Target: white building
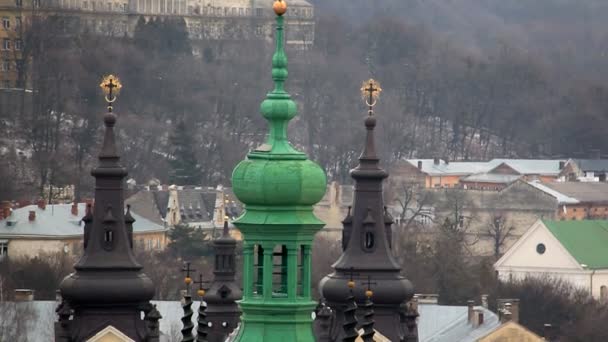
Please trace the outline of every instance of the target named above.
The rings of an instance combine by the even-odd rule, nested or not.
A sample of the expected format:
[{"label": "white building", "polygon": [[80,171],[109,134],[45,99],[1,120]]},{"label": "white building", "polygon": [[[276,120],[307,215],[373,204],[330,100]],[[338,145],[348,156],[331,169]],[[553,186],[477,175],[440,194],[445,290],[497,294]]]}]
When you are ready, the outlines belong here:
[{"label": "white building", "polygon": [[563,279],[580,288],[588,291],[597,299],[604,300],[608,299],[608,220],[574,220],[560,221],[538,220],[529,229],[494,265],[500,279],[504,281],[520,279],[531,276],[546,276]]}]

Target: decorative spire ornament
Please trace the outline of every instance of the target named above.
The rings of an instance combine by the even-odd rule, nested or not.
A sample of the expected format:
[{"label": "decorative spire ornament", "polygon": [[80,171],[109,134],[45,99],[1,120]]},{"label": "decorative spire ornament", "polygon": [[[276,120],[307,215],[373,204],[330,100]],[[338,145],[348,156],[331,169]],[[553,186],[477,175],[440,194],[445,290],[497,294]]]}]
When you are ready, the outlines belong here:
[{"label": "decorative spire ornament", "polygon": [[[288,75],[287,58],[284,47],[284,15],[287,10],[287,2],[278,0],[272,5],[276,16],[276,47],[272,60],[272,78],[274,82],[274,89],[268,93],[261,105],[262,116],[268,121],[269,131],[267,140],[248,154],[246,160],[241,161],[233,171],[232,182],[235,195],[244,205],[243,214],[233,222],[243,234],[243,299],[239,303],[243,313],[240,327],[233,341],[246,342],[314,342],[311,314],[316,305],[311,296],[311,248],[315,233],[325,225],[313,213],[313,205],[320,201],[326,191],[326,176],[320,166],[309,160],[305,154],[295,149],[287,139],[288,122],[296,116],[297,106],[285,89],[285,83]],[[273,276],[280,273],[281,277]]]},{"label": "decorative spire ornament", "polygon": [[184,281],[186,288],[184,293],[182,306],[184,314],[181,319],[183,327],[181,330],[182,336],[182,342],[194,342],[194,337],[192,333],[194,327],[192,320],[193,312],[191,307],[193,303],[191,296],[190,291],[192,280],[190,273],[196,271],[190,268],[190,262],[186,262],[184,266],[181,271],[186,273]]},{"label": "decorative spire ornament", "polygon": [[[72,319],[65,325],[65,308],[59,311],[61,322],[56,328],[64,337],[56,336],[56,342],[85,341],[110,325],[137,342],[158,342],[157,334],[150,330],[150,323],[158,322],[160,315],[149,316],[150,301],[155,294],[154,283],[142,272],[142,267],[136,260],[131,247],[132,235],[128,227],[132,222],[124,211],[124,191],[123,186],[127,171],[120,163],[114,132],[117,118],[112,109],[122,85],[116,75],[105,76],[100,84],[107,104],[108,111],[103,118],[105,129],[102,146],[98,158],[98,165],[90,172],[95,179],[95,193],[94,208],[87,204],[87,211],[84,219],[84,253],[74,266],[75,272],[67,276],[60,284],[60,291],[64,307],[74,309]],[[141,317],[142,311],[147,317],[145,322]]]},{"label": "decorative spire ornament", "polygon": [[[381,168],[375,145],[375,130],[377,119],[374,111],[383,90],[378,82],[372,79],[364,81],[360,89],[362,98],[368,110],[364,120],[366,136],[362,152],[359,158],[359,165],[349,172],[355,183],[352,208],[344,223],[344,240],[341,245],[346,246],[340,258],[332,265],[334,272],[322,279],[319,285],[321,295],[336,314],[335,325],[342,325],[347,319],[344,307],[349,305],[344,296],[344,286],[353,270],[362,278],[370,277],[376,280],[374,300],[375,318],[374,329],[392,341],[399,341],[401,326],[399,322],[400,304],[408,301],[413,296],[413,288],[410,282],[400,275],[401,269],[392,252],[392,219],[385,208],[383,198],[383,182],[388,176],[387,172]],[[354,299],[360,308],[359,315],[364,315],[364,306],[368,298],[363,288],[353,290]]]},{"label": "decorative spire ornament", "polygon": [[367,287],[365,293],[366,299],[364,304],[362,308],[363,310],[363,320],[362,324],[363,334],[361,335],[363,342],[373,342],[375,333],[374,328],[374,316],[373,303],[371,299],[373,295],[371,288],[371,284],[376,284],[371,282],[371,276],[368,276]]},{"label": "decorative spire ornament", "polygon": [[208,342],[207,337],[208,323],[206,319],[206,313],[205,313],[207,306],[203,299],[205,292],[203,285],[204,282],[202,272],[199,276],[199,280],[194,282],[194,283],[199,285],[199,289],[197,290],[197,294],[200,299],[200,301],[197,319],[197,331],[196,342]]},{"label": "decorative spire ornament", "polygon": [[354,281],[351,273],[351,277],[347,284],[348,288],[348,296],[346,299],[346,305],[344,311],[344,317],[343,328],[344,332],[342,340],[344,342],[354,342],[359,336],[357,329],[357,323],[358,325],[356,314],[357,306],[353,292],[355,285]]}]

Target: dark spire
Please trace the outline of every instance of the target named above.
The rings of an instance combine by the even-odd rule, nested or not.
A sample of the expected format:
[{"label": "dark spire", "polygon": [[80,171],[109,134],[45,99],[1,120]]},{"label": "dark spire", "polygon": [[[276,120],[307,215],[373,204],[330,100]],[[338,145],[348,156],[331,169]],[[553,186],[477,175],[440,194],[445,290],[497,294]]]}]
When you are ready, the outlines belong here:
[{"label": "dark spire", "polygon": [[[368,108],[368,114],[364,121],[366,132],[365,144],[357,167],[350,172],[355,184],[352,212],[347,216],[344,235],[349,241],[342,244],[346,247],[339,259],[333,264],[334,272],[323,279],[320,284],[321,296],[327,300],[327,304],[336,312],[336,324],[345,324],[346,314],[343,310],[345,304],[344,284],[349,279],[349,275],[353,270],[360,278],[371,277],[379,282],[375,288],[374,300],[376,311],[375,329],[391,340],[397,341],[400,328],[398,324],[400,304],[409,300],[413,294],[412,284],[400,275],[401,268],[391,252],[391,231],[392,219],[385,208],[383,197],[383,180],[389,176],[380,166],[380,161],[377,155],[375,145],[375,134],[376,118],[373,110],[381,90],[377,82],[370,80],[363,84],[361,90]],[[363,306],[367,299],[364,289],[354,289],[354,297],[359,306]]]},{"label": "dark spire", "polygon": [[321,300],[316,313],[316,318],[319,323],[319,332],[316,338],[317,342],[331,342],[334,340],[331,338],[332,318],[334,317],[333,312],[330,307],[327,306],[324,300]]},{"label": "dark spire", "polygon": [[240,285],[236,280],[236,251],[237,241],[230,236],[228,221],[224,221],[222,236],[213,241],[213,245],[215,257],[214,270],[214,278],[204,298],[207,304],[206,318],[210,325],[208,331],[208,341],[213,342],[224,341],[229,334],[235,329],[239,322],[241,313],[236,301],[242,299],[242,293]]},{"label": "dark spire", "polygon": [[141,317],[142,308],[147,306],[155,291],[153,283],[142,271],[142,266],[136,261],[130,245],[129,233],[125,223],[123,185],[127,172],[121,165],[115,142],[114,127],[118,118],[112,111],[112,105],[121,86],[118,78],[109,75],[102,83],[108,105],[108,111],[104,116],[105,134],[98,160],[98,165],[92,172],[95,182],[95,196],[94,207],[87,205],[87,212],[83,219],[85,223],[84,232],[84,253],[74,267],[75,272],[66,277],[59,286],[63,300],[74,310],[70,333],[71,340],[76,341],[86,340],[110,324],[135,341],[154,341],[153,335]]}]

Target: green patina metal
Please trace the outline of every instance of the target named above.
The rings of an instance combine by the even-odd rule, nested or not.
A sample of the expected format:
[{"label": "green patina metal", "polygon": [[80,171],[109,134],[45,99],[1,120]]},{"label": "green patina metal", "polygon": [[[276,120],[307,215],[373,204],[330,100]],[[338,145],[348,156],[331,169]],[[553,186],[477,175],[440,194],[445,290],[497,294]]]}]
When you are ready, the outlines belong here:
[{"label": "green patina metal", "polygon": [[243,299],[239,303],[243,312],[240,328],[232,341],[261,342],[284,341],[303,342],[314,342],[311,314],[316,304],[311,298],[311,246],[315,234],[325,224],[313,215],[313,205],[323,197],[326,187],[326,176],[321,167],[308,159],[306,155],[292,147],[287,138],[287,124],[297,113],[296,105],[283,86],[288,75],[287,58],[284,49],[283,17],[279,15],[277,19],[276,49],[272,61],[272,76],[275,86],[261,105],[261,113],[269,121],[270,131],[266,142],[248,154],[247,159],[241,162],[233,171],[232,182],[235,194],[245,205],[245,213],[234,222],[244,235],[243,249]]}]

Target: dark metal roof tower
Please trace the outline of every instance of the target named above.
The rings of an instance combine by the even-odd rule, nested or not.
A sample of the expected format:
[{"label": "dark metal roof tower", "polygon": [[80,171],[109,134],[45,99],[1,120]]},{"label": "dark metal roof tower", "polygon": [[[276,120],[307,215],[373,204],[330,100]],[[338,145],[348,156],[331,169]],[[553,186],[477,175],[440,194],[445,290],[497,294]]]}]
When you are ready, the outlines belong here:
[{"label": "dark metal roof tower", "polygon": [[236,301],[242,299],[242,292],[240,287],[235,278],[236,268],[235,270],[236,247],[237,243],[235,239],[230,236],[229,231],[228,222],[225,221],[222,236],[213,241],[213,245],[215,252],[214,279],[204,297],[207,304],[206,315],[207,321],[211,323],[208,330],[207,338],[209,342],[216,342],[225,341],[226,337],[235,329],[240,320],[241,312]]},{"label": "dark metal roof tower", "polygon": [[[91,173],[96,179],[94,208],[83,220],[85,224],[84,253],[75,266],[75,272],[67,276],[60,285],[60,291],[63,299],[58,311],[60,318],[56,326],[56,341],[67,342],[85,341],[107,327],[112,326],[135,341],[158,342],[158,312],[150,303],[155,291],[153,283],[142,271],[142,267],[135,259],[132,249],[132,230],[127,228],[134,222],[132,216],[124,214],[124,194],[123,185],[127,172],[120,164],[115,141],[114,130],[116,116],[112,111],[112,105],[121,86],[118,79],[111,75],[104,79],[102,84],[108,104],[108,113],[104,115],[105,131],[104,141],[99,156],[99,164]],[[145,319],[140,318],[142,310],[146,315]],[[70,321],[68,313],[73,316]]]},{"label": "dark metal roof tower", "polygon": [[[346,294],[345,289],[350,276],[354,272],[361,280],[370,277],[376,281],[374,293],[375,329],[392,341],[401,341],[403,328],[399,318],[400,305],[411,299],[413,292],[412,284],[400,275],[401,268],[392,255],[390,239],[390,226],[392,222],[386,213],[383,201],[382,182],[389,175],[379,166],[379,159],[376,153],[374,131],[376,124],[373,107],[381,90],[376,81],[368,80],[361,89],[369,109],[369,115],[365,118],[366,142],[357,167],[350,172],[355,182],[354,200],[351,214],[344,226],[350,230],[345,236],[349,238],[348,243],[343,243],[345,250],[333,267],[335,271],[320,282],[320,294],[335,313],[334,325],[343,325]],[[365,287],[356,287],[353,292],[358,306],[363,307],[366,300]],[[332,339],[337,340],[342,337],[340,330],[334,327]],[[360,308],[359,315],[364,315]]]}]

